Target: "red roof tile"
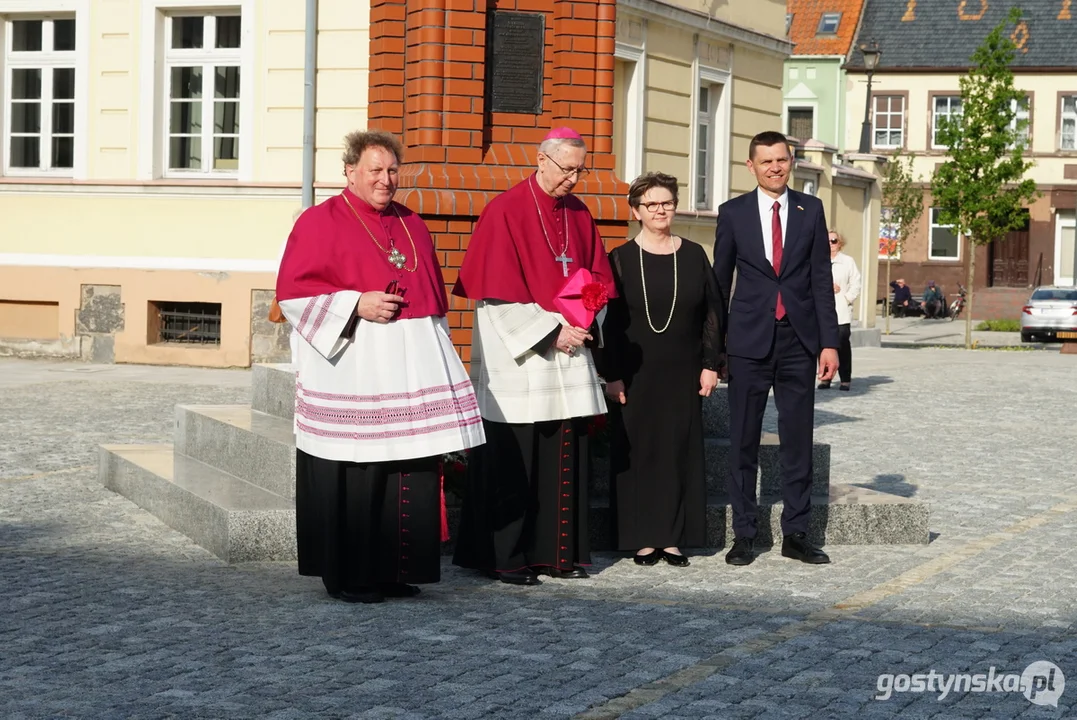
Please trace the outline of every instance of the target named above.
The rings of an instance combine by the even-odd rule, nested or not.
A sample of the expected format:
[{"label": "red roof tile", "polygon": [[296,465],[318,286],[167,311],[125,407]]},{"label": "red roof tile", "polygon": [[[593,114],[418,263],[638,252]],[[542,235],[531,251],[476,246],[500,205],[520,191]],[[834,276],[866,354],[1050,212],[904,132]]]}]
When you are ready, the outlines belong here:
[{"label": "red roof tile", "polygon": [[[793,55],[846,55],[855,36],[861,13],[865,0],[787,0],[787,14],[793,15],[788,37],[795,45]],[[824,13],[842,13],[836,35],[818,35],[819,24]]]}]

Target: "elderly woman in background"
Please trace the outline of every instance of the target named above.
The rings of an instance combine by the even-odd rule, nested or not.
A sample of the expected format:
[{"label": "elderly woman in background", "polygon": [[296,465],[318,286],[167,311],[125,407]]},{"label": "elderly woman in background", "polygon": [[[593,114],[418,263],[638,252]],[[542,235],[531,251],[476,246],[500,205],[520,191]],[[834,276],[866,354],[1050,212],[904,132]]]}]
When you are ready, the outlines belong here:
[{"label": "elderly woman in background", "polygon": [[635,563],[652,566],[663,559],[676,567],[690,564],[679,548],[704,546],[706,501],[702,415],[702,400],[716,388],[724,351],[724,311],[709,260],[702,246],[672,234],[671,228],[678,200],[678,179],[662,173],[648,173],[631,183],[628,199],[632,214],[642,227],[635,239],[609,253],[619,296],[610,301],[606,322],[602,372],[607,381],[606,394],[620,405],[620,422],[614,422],[611,455],[611,492],[616,510],[619,549],[636,551]]},{"label": "elderly woman in background", "polygon": [[[839,346],[838,350],[840,390],[850,391],[852,358],[851,345],[851,333],[852,305],[859,296],[862,282],[861,275],[852,257],[843,253],[845,242],[839,233],[832,230],[829,234],[829,243],[832,265],[833,286],[837,318],[839,329]],[[830,389],[831,381],[824,381],[818,385],[818,389]]]}]

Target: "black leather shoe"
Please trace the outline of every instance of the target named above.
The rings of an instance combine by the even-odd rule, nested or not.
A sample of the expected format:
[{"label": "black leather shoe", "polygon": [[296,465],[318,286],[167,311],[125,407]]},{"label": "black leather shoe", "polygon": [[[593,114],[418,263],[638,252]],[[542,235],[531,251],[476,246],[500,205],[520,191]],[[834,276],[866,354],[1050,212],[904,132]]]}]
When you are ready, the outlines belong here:
[{"label": "black leather shoe", "polygon": [[801,532],[784,536],[781,552],[782,556],[810,564],[825,564],[830,563],[829,557],[821,550],[817,548],[808,541],[805,533]]},{"label": "black leather shoe", "polygon": [[329,593],[330,597],[341,600],[348,603],[361,603],[368,604],[384,602],[385,596],[380,592],[372,588],[363,588],[365,589],[338,591],[340,592]]},{"label": "black leather shoe", "polygon": [[671,553],[664,550],[662,552],[662,557],[669,565],[677,567],[685,567],[690,565],[690,562],[688,558],[682,554]]},{"label": "black leather shoe", "polygon": [[737,566],[745,566],[750,564],[755,560],[754,547],[754,540],[749,538],[736,539],[732,547],[725,557],[726,564]]},{"label": "black leather shoe", "polygon": [[830,389],[831,388],[831,384],[830,380],[825,382],[820,382],[817,387],[817,389],[822,390]]},{"label": "black leather shoe", "polygon": [[533,569],[536,573],[546,575],[553,578],[568,579],[586,579],[590,576],[585,569],[579,566],[575,566],[570,570],[564,570],[547,566],[542,566]]},{"label": "black leather shoe", "polygon": [[403,583],[383,583],[379,589],[385,597],[404,598],[417,596],[421,591],[419,587],[414,586]]},{"label": "black leather shoe", "polygon": [[645,566],[652,566],[658,563],[662,558],[662,551],[655,549],[650,552],[650,553],[642,555],[638,554],[634,555],[634,560],[635,564]]},{"label": "black leather shoe", "polygon": [[541,583],[534,571],[529,568],[523,570],[499,573],[499,578],[502,583],[529,586],[542,584]]},{"label": "black leather shoe", "polygon": [[842,391],[849,392],[851,389],[849,384],[847,383],[843,383],[839,386],[839,390]]}]

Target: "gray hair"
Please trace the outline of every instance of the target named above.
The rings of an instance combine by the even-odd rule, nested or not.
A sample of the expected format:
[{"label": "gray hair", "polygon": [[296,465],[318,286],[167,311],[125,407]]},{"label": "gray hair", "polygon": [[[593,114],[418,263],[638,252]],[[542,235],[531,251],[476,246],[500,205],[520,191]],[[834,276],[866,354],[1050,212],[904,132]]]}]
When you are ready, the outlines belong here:
[{"label": "gray hair", "polygon": [[553,156],[562,147],[569,147],[582,149],[586,150],[586,143],[582,140],[574,138],[555,138],[544,140],[539,146],[538,151],[548,156]]}]

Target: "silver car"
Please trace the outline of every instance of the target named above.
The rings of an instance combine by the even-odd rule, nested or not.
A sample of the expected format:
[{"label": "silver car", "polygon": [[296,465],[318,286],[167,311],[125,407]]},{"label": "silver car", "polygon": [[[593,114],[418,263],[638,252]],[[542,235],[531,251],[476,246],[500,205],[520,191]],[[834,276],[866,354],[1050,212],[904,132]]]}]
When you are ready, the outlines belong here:
[{"label": "silver car", "polygon": [[1069,337],[1077,339],[1077,287],[1042,286],[1034,290],[1027,304],[1023,307],[1021,317],[1021,337],[1023,342],[1030,342],[1037,337],[1041,339],[1056,339]]}]

